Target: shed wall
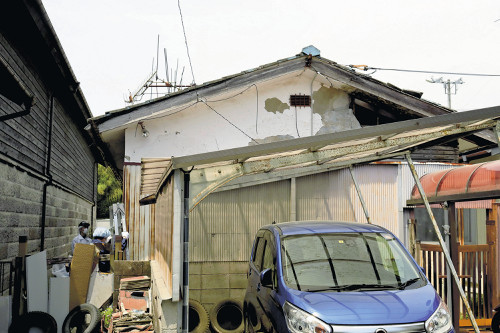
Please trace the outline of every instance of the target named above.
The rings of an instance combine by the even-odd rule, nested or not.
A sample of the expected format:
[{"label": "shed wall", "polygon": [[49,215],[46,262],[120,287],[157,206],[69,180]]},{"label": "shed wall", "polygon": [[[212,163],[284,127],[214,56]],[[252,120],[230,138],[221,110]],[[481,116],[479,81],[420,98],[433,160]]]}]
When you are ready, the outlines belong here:
[{"label": "shed wall", "polygon": [[290,180],[276,182],[239,189],[213,193],[201,202],[191,213],[190,234],[190,262],[224,261],[247,261],[249,252],[256,232],[261,226],[275,222],[289,221],[290,209]]}]

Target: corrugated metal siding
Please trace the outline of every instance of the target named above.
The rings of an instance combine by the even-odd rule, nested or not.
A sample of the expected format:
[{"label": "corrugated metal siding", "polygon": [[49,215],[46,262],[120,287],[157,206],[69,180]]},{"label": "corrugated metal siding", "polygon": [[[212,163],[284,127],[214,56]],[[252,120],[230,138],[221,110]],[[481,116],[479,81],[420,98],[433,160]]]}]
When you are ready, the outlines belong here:
[{"label": "corrugated metal siding", "polygon": [[226,191],[212,193],[197,206],[191,214],[190,229],[190,258],[191,262],[215,261],[247,261],[255,233],[262,226],[274,222],[283,222],[289,220],[290,212],[290,180],[282,181]]},{"label": "corrugated metal siding", "polygon": [[347,169],[301,177],[296,179],[296,192],[297,220],[323,220],[356,221],[355,213],[350,196],[352,180]]},{"label": "corrugated metal siding", "polygon": [[151,241],[150,245],[154,254],[152,259],[156,260],[159,264],[166,280],[167,287],[171,290],[172,286],[172,255],[173,251],[172,247],[173,243],[172,239],[173,231],[173,183],[172,178],[169,178],[159,194],[154,209],[155,217],[153,225],[151,229],[152,233]]},{"label": "corrugated metal siding", "polygon": [[140,242],[140,207],[139,202],[141,175],[141,165],[124,165],[124,200],[125,216],[128,230],[130,235],[129,248],[130,260],[140,260],[139,252],[141,247]]},{"label": "corrugated metal siding", "polygon": [[[303,177],[297,179],[297,220],[303,220],[318,219],[348,221],[365,223],[366,218],[348,168],[335,171]],[[353,171],[365,201],[372,223],[383,226],[398,235],[398,211],[397,188],[397,166],[389,165],[368,165],[355,167]]]}]

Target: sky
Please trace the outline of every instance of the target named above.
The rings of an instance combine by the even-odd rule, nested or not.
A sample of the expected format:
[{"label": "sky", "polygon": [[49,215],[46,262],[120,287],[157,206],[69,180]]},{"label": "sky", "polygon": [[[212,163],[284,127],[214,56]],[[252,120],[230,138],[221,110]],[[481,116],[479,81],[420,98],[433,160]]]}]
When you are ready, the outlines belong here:
[{"label": "sky", "polygon": [[426,82],[433,78],[453,81],[462,80],[451,100],[452,108],[459,111],[476,109],[500,105],[500,0],[464,1],[460,0],[377,1],[369,0],[336,1],[258,0],[246,1],[224,0],[42,0],[49,17],[94,116],[131,105],[124,102],[130,92],[135,92],[151,73],[156,64],[157,48],[159,44],[158,71],[161,78],[166,79],[164,49],[167,54],[169,67],[179,78],[184,67],[183,82],[200,84],[296,55],[306,46],[313,45],[321,51],[321,56],[342,65],[365,65],[376,68],[497,75],[493,76],[474,76],[377,70],[371,77],[403,88],[423,92],[422,98],[445,106],[449,103],[443,84]]}]

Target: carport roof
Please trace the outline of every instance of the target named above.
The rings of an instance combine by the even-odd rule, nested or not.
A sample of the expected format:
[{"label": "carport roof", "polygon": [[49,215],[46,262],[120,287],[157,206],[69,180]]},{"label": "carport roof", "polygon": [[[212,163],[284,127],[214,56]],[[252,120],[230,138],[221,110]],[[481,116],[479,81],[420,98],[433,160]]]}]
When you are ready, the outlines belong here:
[{"label": "carport roof", "polygon": [[409,151],[420,149],[444,143],[475,132],[495,127],[500,116],[500,106],[488,108],[404,121],[340,132],[225,150],[181,157],[172,157],[169,161],[165,160],[163,176],[152,177],[143,171],[142,182],[142,195],[147,197],[142,200],[143,205],[154,201],[165,181],[174,169],[195,170],[203,171],[191,173],[192,203],[193,207],[214,189],[240,176],[266,172],[272,172],[278,175],[285,173],[291,169],[295,172],[312,173],[322,170],[340,169],[356,164],[367,163],[399,156]]},{"label": "carport roof", "polygon": [[[480,200],[496,198],[500,198],[500,161],[494,161],[478,164],[468,165],[452,169],[448,169],[427,174],[420,178],[421,183],[428,200],[431,203],[439,203],[447,201],[463,201]],[[413,187],[411,198],[407,204],[422,204],[423,202],[417,188]]]}]

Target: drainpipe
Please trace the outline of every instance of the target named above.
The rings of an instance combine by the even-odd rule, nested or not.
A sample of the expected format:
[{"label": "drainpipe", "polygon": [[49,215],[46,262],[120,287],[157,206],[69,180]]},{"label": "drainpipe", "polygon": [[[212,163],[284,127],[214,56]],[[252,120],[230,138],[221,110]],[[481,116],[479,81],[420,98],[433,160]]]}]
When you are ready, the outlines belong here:
[{"label": "drainpipe", "polygon": [[183,291],[182,320],[182,333],[188,333],[189,323],[189,255],[189,196],[190,176],[190,172],[184,172],[184,205],[183,212],[184,210],[183,248]]},{"label": "drainpipe", "polygon": [[54,99],[53,94],[50,94],[49,99],[49,123],[47,145],[47,154],[44,174],[47,178],[47,181],[43,185],[42,205],[41,220],[41,243],[40,247],[42,252],[44,249],[45,232],[46,220],[47,191],[48,186],[52,185],[52,177],[50,172],[51,162],[52,140],[53,116],[53,103]]},{"label": "drainpipe", "polygon": [[[465,307],[471,323],[476,333],[480,333],[473,313],[464,291],[462,287],[448,250],[442,236],[426,195],[416,171],[409,153],[408,152],[405,156],[413,176],[414,180],[423,202],[424,202],[426,209],[431,220],[437,237],[440,245],[444,254],[448,269],[450,270]],[[454,329],[458,331],[458,327]]]}]

